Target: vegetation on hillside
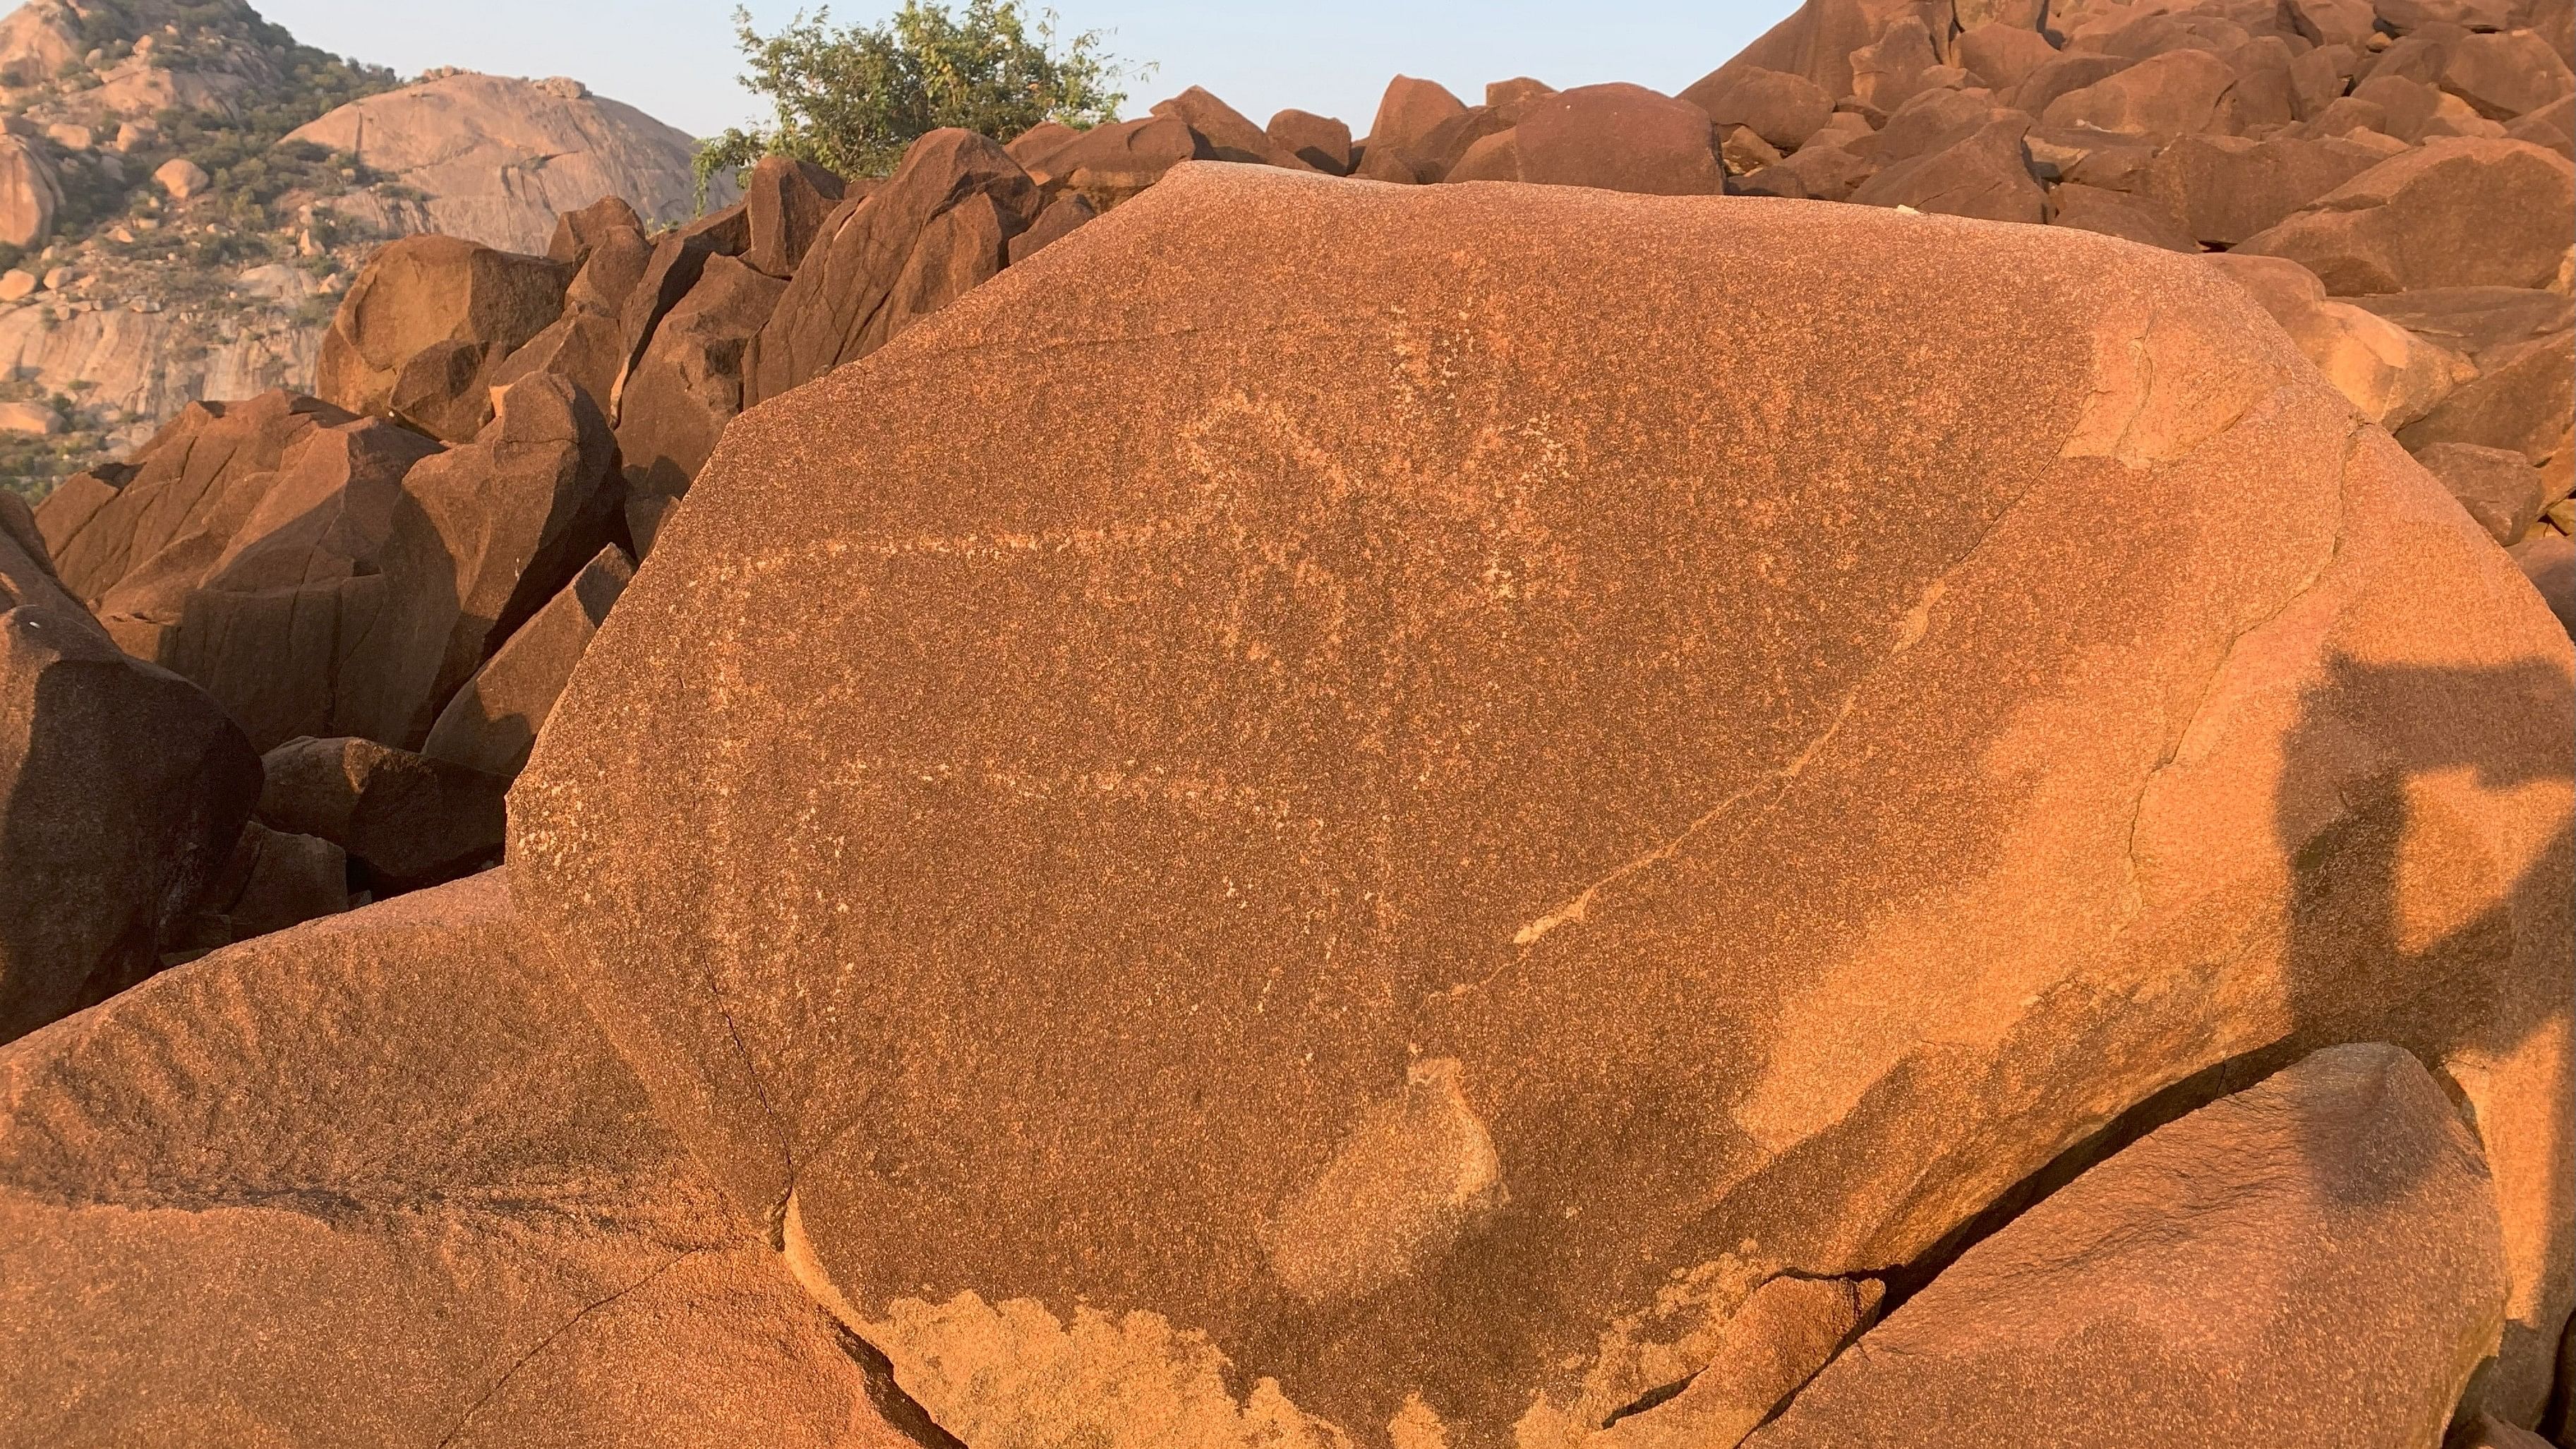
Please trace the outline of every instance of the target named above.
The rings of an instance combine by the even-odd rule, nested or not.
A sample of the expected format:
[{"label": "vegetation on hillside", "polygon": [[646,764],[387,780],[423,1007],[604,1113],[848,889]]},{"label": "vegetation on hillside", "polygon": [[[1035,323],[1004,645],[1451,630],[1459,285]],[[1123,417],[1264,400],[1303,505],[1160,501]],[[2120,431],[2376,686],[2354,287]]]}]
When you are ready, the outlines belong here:
[{"label": "vegetation on hillside", "polygon": [[1033,24],[1019,0],[968,0],[961,15],[942,5],[908,0],[889,21],[870,27],[834,27],[827,8],[797,16],[776,35],[760,35],[746,10],[735,11],[736,33],[749,66],[741,81],[775,108],[772,126],[729,130],[703,148],[696,162],[700,182],[774,154],[794,156],[851,176],[889,174],[911,142],[935,128],[962,127],[1005,141],[1047,120],[1081,128],[1116,118],[1125,68],[1105,50],[1103,32],[1089,30],[1060,41],[1054,11],[1040,12]]}]

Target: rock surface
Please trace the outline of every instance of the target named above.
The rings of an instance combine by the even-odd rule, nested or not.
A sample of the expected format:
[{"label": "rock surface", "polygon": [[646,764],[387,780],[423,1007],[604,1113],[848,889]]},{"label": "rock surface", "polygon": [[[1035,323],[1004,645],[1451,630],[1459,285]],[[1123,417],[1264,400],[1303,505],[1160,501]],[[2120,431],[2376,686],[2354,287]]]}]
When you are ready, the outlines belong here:
[{"label": "rock surface", "polygon": [[[782,1213],[791,1261],[934,1414],[1010,1435],[1154,1443],[1119,1389],[1198,1372],[1153,1336],[1203,1334],[1264,1423],[1326,1418],[1363,1441],[1577,1442],[1605,1345],[1679,1280],[1717,1317],[1768,1276],[1864,1274],[1915,1258],[2074,1143],[2194,1073],[2276,1042],[2396,1041],[2475,1085],[2504,1225],[2503,1378],[2545,1383],[2569,1303],[2567,756],[2576,706],[2567,641],[2493,543],[2208,267],[2081,233],[1853,209],[1551,188],[1383,189],[1239,166],[1194,164],[869,356],[740,418],[575,674],[512,798],[511,872],[523,906],[677,1129],[746,1214]],[[1109,1323],[1132,1357],[1092,1357],[1089,1397],[975,1395]]]},{"label": "rock surface", "polygon": [[169,672],[125,656],[53,573],[33,520],[17,500],[0,495],[0,1043],[134,985],[160,967],[160,946],[214,886],[259,792],[261,767],[240,732],[202,690]]},{"label": "rock surface", "polygon": [[2423,1065],[2395,1046],[2360,1044],[2323,1050],[2258,1085],[2180,1118],[2103,1162],[1969,1251],[1813,1380],[1780,1419],[1746,1440],[1750,1449],[1802,1446],[2149,1446],[2229,1442],[2436,1445],[2470,1375],[2496,1344],[2504,1309],[2504,1262],[2493,1197],[2476,1139]]},{"label": "rock surface", "polygon": [[[298,129],[287,137],[357,157],[361,163],[423,193],[430,229],[506,251],[542,252],[558,217],[608,197],[622,198],[657,226],[683,222],[698,212],[691,170],[696,144],[689,136],[619,101],[591,95],[578,83],[555,78],[537,82],[461,71],[348,104]],[[729,183],[719,180],[711,189],[711,205],[723,206],[735,199]]]},{"label": "rock surface", "polygon": [[0,1415],[23,1440],[74,1449],[152,1443],[637,1446],[719,1442],[913,1449],[875,1412],[864,1372],[758,1236],[693,1170],[563,985],[515,943],[505,880],[497,872],[225,950],[0,1051]]}]

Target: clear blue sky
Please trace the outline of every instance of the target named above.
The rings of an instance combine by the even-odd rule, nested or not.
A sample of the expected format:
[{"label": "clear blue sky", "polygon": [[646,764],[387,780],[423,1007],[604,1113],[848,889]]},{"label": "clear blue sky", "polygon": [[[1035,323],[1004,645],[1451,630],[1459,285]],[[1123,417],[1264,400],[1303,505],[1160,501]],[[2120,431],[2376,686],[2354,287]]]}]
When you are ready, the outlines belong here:
[{"label": "clear blue sky", "polygon": [[[1437,79],[1473,102],[1486,81],[1528,74],[1560,87],[1622,79],[1673,92],[1713,68],[1794,7],[1795,0],[1712,0],[1701,4],[1501,0],[1274,0],[1258,4],[1179,0],[1056,0],[1066,29],[1114,30],[1109,48],[1130,60],[1160,62],[1153,77],[1130,85],[1129,115],[1193,83],[1206,86],[1258,121],[1288,105],[1340,116],[1362,132],[1389,75],[1401,72]],[[310,44],[410,74],[443,64],[524,76],[569,75],[702,136],[754,117],[757,107],[735,82],[739,66],[729,23],[733,0],[253,0],[254,6]],[[831,6],[835,22],[875,21],[892,12],[897,0],[859,0]],[[773,30],[798,10],[795,0],[752,0],[755,25]]]}]

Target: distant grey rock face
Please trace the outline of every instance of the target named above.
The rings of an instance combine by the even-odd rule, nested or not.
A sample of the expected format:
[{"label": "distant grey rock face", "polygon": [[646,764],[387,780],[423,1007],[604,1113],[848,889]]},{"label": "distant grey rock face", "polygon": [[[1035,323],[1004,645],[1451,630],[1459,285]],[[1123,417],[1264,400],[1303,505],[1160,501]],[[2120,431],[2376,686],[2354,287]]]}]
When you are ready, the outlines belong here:
[{"label": "distant grey rock face", "polygon": [[[530,81],[458,71],[340,107],[289,136],[357,156],[364,164],[426,194],[425,228],[517,252],[543,252],[556,217],[609,196],[625,197],[648,222],[668,225],[697,213],[692,161],[698,144],[689,136],[633,108],[561,80]],[[734,201],[730,186],[711,187],[710,206]]]}]

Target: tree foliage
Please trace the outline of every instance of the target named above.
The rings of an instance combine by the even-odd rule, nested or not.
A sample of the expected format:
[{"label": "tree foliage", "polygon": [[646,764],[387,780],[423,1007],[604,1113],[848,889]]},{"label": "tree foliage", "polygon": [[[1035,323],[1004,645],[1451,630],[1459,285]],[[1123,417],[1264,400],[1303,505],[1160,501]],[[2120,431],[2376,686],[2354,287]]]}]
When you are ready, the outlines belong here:
[{"label": "tree foliage", "polygon": [[1055,12],[1040,12],[1033,25],[1019,0],[967,0],[961,15],[940,4],[908,0],[889,21],[870,27],[833,27],[828,9],[798,14],[777,35],[759,35],[745,9],[735,11],[736,34],[750,68],[741,81],[773,104],[774,124],[753,130],[731,129],[702,148],[696,161],[700,183],[774,153],[797,157],[850,176],[889,174],[911,143],[934,128],[963,127],[1005,141],[1047,120],[1081,128],[1116,118],[1125,70],[1103,47],[1102,32],[1086,31],[1059,42]]}]

